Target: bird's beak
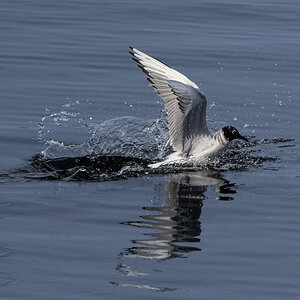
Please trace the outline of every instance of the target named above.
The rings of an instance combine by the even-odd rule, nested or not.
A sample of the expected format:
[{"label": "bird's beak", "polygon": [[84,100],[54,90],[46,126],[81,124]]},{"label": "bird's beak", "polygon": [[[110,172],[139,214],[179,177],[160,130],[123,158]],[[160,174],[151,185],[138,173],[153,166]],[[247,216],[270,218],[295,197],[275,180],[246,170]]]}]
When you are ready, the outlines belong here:
[{"label": "bird's beak", "polygon": [[250,141],[246,138],[240,135],[239,139],[243,140],[247,142],[248,142]]}]

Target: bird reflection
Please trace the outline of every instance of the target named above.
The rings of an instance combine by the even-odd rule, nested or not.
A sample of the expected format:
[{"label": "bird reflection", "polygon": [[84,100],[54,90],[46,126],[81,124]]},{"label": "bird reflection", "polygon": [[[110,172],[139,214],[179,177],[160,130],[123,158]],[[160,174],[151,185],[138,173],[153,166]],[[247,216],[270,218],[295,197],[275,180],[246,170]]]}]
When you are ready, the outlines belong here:
[{"label": "bird reflection", "polygon": [[167,188],[166,195],[166,199],[163,206],[157,207],[155,206],[142,208],[148,213],[140,217],[143,220],[135,221],[130,221],[122,224],[151,229],[150,232],[143,235],[147,238],[132,240],[134,246],[127,249],[123,255],[139,258],[156,259],[168,259],[176,257],[185,257],[186,253],[202,250],[199,246],[200,242],[201,226],[200,217],[203,205],[203,201],[206,197],[205,193],[209,186],[214,186],[218,195],[217,200],[233,200],[232,194],[236,193],[234,184],[233,184],[221,177],[220,173],[206,170],[204,171],[183,173],[171,175]]}]

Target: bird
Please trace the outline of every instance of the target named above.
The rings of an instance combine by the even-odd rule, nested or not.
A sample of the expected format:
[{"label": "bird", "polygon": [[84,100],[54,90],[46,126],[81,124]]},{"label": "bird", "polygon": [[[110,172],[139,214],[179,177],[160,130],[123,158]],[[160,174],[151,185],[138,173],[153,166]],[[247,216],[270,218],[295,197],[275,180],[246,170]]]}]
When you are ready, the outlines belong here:
[{"label": "bird", "polygon": [[203,164],[208,160],[217,156],[228,148],[231,141],[238,139],[248,142],[248,139],[240,134],[236,128],[232,126],[226,126],[214,133],[210,132],[207,126],[206,119],[207,98],[196,84],[181,73],[170,67],[159,60],[133,47],[129,47],[132,58],[140,69],[147,75],[147,79],[164,102],[167,110],[170,139],[170,144],[173,148],[174,152],[167,156],[165,160],[160,162],[155,163],[148,165],[152,168],[157,168],[162,166],[175,164],[182,165],[190,164],[195,165]]}]

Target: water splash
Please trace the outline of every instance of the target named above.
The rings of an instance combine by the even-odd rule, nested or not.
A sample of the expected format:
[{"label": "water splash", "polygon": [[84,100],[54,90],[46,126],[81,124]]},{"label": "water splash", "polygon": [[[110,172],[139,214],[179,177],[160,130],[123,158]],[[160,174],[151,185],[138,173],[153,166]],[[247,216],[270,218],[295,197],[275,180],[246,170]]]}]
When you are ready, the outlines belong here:
[{"label": "water splash", "polygon": [[[102,144],[96,146],[90,142],[96,137],[92,137],[89,141],[89,146],[85,143],[81,145],[64,146],[58,143],[59,154],[62,154],[62,148],[68,156],[61,156],[53,158],[47,158],[41,154],[36,155],[24,169],[15,171],[19,176],[22,172],[22,177],[33,179],[56,180],[87,181],[99,181],[125,179],[129,177],[150,174],[161,174],[187,172],[196,172],[200,170],[207,170],[221,172],[230,170],[239,171],[250,170],[256,168],[262,168],[272,170],[278,170],[278,164],[273,165],[280,157],[268,155],[265,146],[269,146],[274,150],[274,145],[278,144],[278,149],[290,149],[292,140],[283,140],[280,142],[277,140],[253,140],[246,147],[238,142],[234,143],[230,149],[218,157],[209,161],[205,165],[199,166],[179,166],[174,165],[156,169],[151,169],[147,166],[153,161],[148,153],[148,147],[142,149],[142,144],[136,149],[140,156],[108,155],[103,154],[101,155],[94,153],[82,156],[75,156],[76,152],[83,154],[82,149],[85,147],[92,147],[92,149],[98,149]],[[132,149],[124,147],[119,149],[121,154],[134,154]],[[155,148],[158,154],[158,148]],[[285,144],[286,147],[282,148]]]},{"label": "water splash", "polygon": [[43,115],[39,124],[38,137],[39,141],[48,145],[52,143],[57,143],[60,141],[64,141],[64,143],[73,144],[79,143],[83,141],[85,136],[91,133],[92,127],[91,121],[92,117],[87,114],[86,111],[87,110],[86,106],[91,104],[88,100],[81,102],[77,100],[75,101],[70,101],[63,105],[61,111],[52,111],[46,107],[46,112],[44,116]]},{"label": "water splash", "polygon": [[[92,124],[91,117],[84,113],[79,101],[66,103],[60,112],[52,112],[48,110],[46,115],[42,117],[39,129],[39,140],[45,143],[46,148],[31,159],[28,165],[9,174],[9,176],[23,176],[30,179],[61,180],[85,180],[89,181],[114,180],[142,174],[159,173],[176,173],[190,171],[207,170],[224,171],[233,170],[237,171],[258,168],[278,169],[271,164],[281,157],[279,151],[287,151],[295,146],[292,139],[266,139],[258,140],[250,136],[250,143],[246,144],[237,140],[232,143],[228,151],[200,166],[191,165],[187,166],[173,165],[153,170],[148,167],[148,163],[163,160],[172,150],[169,143],[169,139],[166,109],[162,110],[160,118],[155,120],[147,120],[131,117],[122,117],[106,121],[100,124]],[[70,141],[70,137],[76,137],[78,132],[82,128],[86,129],[84,141],[76,143]],[[59,139],[59,134],[63,136]]]}]

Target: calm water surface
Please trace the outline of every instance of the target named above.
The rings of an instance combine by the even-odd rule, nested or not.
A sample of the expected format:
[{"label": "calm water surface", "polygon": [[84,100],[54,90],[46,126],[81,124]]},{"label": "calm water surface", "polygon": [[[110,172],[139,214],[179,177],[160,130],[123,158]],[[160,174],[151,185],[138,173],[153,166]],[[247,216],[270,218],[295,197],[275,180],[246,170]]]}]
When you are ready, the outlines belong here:
[{"label": "calm water surface", "polygon": [[[300,299],[300,254],[299,131],[300,5],[298,1],[186,1],[56,1],[3,1],[0,11],[1,40],[0,45],[0,214],[0,299],[275,299]],[[128,54],[128,46],[133,46],[156,57],[185,74],[199,85],[209,99],[208,124],[213,131],[227,124],[233,125],[251,140],[245,149],[237,142],[213,168],[151,174],[140,165],[125,162],[121,176],[93,177],[87,171],[95,165],[89,160],[91,152],[108,155],[110,151],[134,149],[140,158],[152,159],[151,153],[158,157],[165,137],[165,126],[161,115],[162,103],[147,84],[144,75],[135,67]],[[138,134],[136,128],[146,130],[129,141],[120,139],[122,130]],[[113,172],[109,167],[120,162],[107,160],[105,172]],[[33,159],[38,153],[51,160],[46,162]],[[121,116],[131,116],[139,119],[125,119]],[[140,144],[147,131],[147,138]]]}]

